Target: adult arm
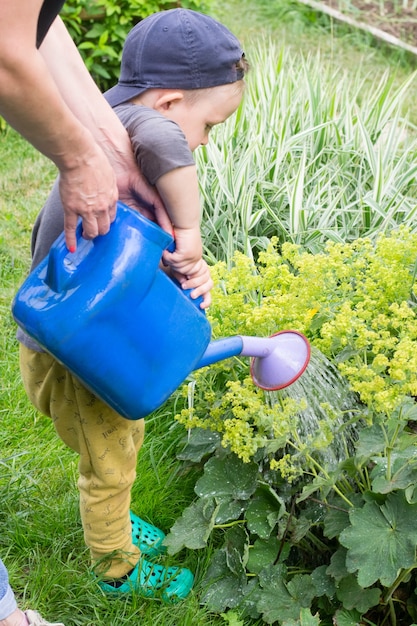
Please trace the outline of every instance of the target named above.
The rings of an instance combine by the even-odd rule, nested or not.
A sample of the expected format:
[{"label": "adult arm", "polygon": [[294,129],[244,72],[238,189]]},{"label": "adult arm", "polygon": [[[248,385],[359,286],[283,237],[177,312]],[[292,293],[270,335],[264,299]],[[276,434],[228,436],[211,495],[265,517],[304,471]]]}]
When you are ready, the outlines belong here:
[{"label": "adult arm", "polygon": [[[110,161],[116,176],[118,190],[120,199],[128,204],[137,208],[149,218],[157,221],[164,228],[170,231],[170,223],[161,200],[154,187],[148,184],[137,165],[128,133],[118,117],[103,96],[85,68],[84,63],[65,26],[61,19],[57,18],[50,29],[40,49],[50,72],[64,100],[80,121],[90,130]],[[62,71],[62,62],[65,58],[65,72]]]},{"label": "adult arm", "polygon": [[[82,217],[85,236],[91,238],[108,231],[110,222],[115,216],[115,204],[118,196],[117,183],[123,188],[123,194],[127,194],[130,187],[139,195],[143,195],[145,187],[133,159],[128,137],[119,121],[96,87],[62,21],[57,17],[40,50],[36,49],[36,27],[42,0],[20,0],[18,12],[14,0],[1,0],[0,5],[0,114],[22,135],[57,165],[61,175],[60,191],[64,207],[66,239],[69,248],[75,247],[75,229],[78,216]],[[149,206],[156,205],[157,219],[164,225],[163,206],[156,194],[148,189]]]}]

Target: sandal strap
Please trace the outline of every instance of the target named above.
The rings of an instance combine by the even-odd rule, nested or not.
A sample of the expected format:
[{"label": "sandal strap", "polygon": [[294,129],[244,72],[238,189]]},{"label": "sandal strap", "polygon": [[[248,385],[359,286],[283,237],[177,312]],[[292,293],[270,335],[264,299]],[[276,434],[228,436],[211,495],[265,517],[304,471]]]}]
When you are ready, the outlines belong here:
[{"label": "sandal strap", "polygon": [[123,584],[117,587],[103,581],[99,581],[99,585],[106,594],[117,596],[135,593],[142,596],[150,598],[160,598],[168,603],[175,603],[187,597],[191,590],[194,582],[194,577],[191,571],[185,568],[173,567],[165,567],[159,564],[153,563],[148,561],[142,557],[130,575]]},{"label": "sandal strap", "polygon": [[130,517],[132,529],[132,541],[139,549],[141,553],[151,557],[157,556],[166,552],[166,546],[162,545],[165,538],[165,533],[161,530],[153,525],[145,521],[130,511]]}]

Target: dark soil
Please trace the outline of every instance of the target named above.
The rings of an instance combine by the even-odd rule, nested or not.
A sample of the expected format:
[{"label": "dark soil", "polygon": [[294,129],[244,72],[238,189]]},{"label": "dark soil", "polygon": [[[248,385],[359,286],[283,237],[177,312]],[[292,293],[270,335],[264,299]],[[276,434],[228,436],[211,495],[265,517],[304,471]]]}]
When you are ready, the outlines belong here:
[{"label": "dark soil", "polygon": [[[413,0],[406,2],[399,0],[395,2],[371,0],[352,0],[348,2],[347,0],[322,0],[323,3],[358,21],[381,30],[397,38],[410,45],[417,47],[417,2],[416,8],[412,8]],[[406,5],[403,9],[403,4]]]}]

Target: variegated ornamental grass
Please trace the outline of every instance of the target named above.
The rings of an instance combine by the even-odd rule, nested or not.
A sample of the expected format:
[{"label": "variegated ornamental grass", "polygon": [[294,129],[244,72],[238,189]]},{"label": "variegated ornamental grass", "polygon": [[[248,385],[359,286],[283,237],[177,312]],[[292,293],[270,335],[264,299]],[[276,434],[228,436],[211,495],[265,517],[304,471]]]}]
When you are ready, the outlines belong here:
[{"label": "variegated ornamental grass", "polygon": [[212,261],[231,258],[236,249],[255,257],[260,249],[265,248],[271,236],[276,235],[280,240],[298,243],[314,252],[322,249],[326,240],[344,242],[387,231],[399,224],[408,224],[413,231],[416,226],[416,198],[417,148],[415,128],[404,109],[405,98],[417,86],[414,73],[399,86],[388,73],[378,79],[358,73],[356,77],[322,62],[319,55],[302,58],[270,41],[247,52],[252,68],[247,78],[247,87],[242,108],[226,124],[215,129],[208,146],[196,153],[204,202],[203,231],[208,256]]}]

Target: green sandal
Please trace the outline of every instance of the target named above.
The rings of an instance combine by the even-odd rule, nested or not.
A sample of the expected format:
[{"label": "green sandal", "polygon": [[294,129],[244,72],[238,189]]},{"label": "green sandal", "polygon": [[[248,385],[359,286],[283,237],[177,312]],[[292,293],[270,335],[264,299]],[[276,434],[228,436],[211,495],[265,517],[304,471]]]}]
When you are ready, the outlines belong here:
[{"label": "green sandal", "polygon": [[155,557],[166,552],[166,548],[162,543],[165,537],[165,535],[163,531],[143,520],[130,511],[130,516],[132,528],[132,543],[138,547],[141,553],[151,557]]},{"label": "green sandal", "polygon": [[191,591],[193,585],[194,577],[191,571],[185,568],[171,567],[166,568],[158,564],[152,563],[141,557],[135,568],[122,584],[116,586],[103,580],[98,583],[103,592],[111,596],[121,596],[135,593],[141,596],[151,598],[160,598],[167,603],[174,603],[185,599]]}]

